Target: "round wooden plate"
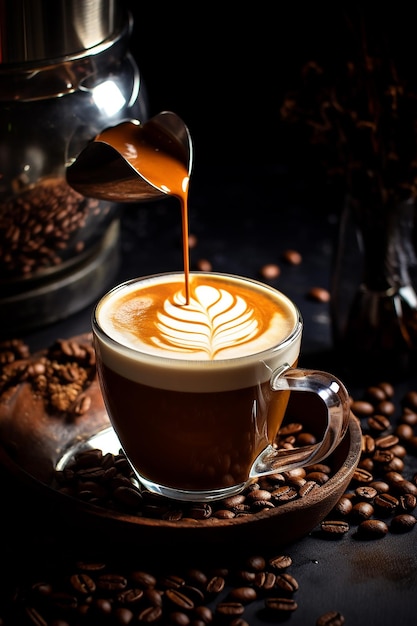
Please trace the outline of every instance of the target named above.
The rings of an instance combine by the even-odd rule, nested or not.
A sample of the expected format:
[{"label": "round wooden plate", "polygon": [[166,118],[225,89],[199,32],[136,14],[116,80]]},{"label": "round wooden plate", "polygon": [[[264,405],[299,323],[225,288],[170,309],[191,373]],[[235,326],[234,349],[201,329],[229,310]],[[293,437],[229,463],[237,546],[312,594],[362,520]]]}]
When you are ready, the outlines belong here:
[{"label": "round wooden plate", "polygon": [[[57,517],[72,528],[94,533],[95,537],[111,537],[116,540],[138,543],[153,542],[160,544],[177,544],[251,542],[285,545],[305,536],[322,521],[348,487],[360,458],[362,433],[359,422],[352,414],[345,437],[329,459],[333,472],[329,480],[318,489],[303,497],[262,512],[226,520],[219,519],[167,521],[127,514],[79,500],[56,489],[56,469],[66,467],[74,452],[86,447],[102,447],[114,453],[118,452],[118,441],[112,429],[95,378],[88,392],[91,399],[89,410],[72,421],[48,415],[42,411],[42,404],[32,400],[28,405],[29,389],[22,385],[18,394],[12,394],[0,402],[0,462],[42,505],[36,513],[53,516],[53,523],[57,524]],[[321,409],[309,400],[306,404],[305,393],[295,393],[291,397],[286,420],[301,422],[309,432],[315,432],[323,421]]]}]

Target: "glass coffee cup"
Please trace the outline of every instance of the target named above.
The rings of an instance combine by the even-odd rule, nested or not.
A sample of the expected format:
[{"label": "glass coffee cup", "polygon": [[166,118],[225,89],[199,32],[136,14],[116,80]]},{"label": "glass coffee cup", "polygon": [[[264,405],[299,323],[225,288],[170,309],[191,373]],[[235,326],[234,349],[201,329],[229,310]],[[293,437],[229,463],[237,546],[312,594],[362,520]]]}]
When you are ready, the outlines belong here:
[{"label": "glass coffee cup", "polygon": [[[250,482],[258,477],[301,467],[322,461],[337,447],[346,432],[350,415],[349,395],[342,382],[330,373],[298,368],[303,325],[299,310],[289,298],[274,288],[249,278],[212,272],[190,272],[187,298],[183,273],[174,272],[141,277],[120,284],[103,296],[94,309],[92,323],[99,381],[109,418],[123,450],[143,488],[173,499],[204,502],[224,498],[243,491]],[[290,394],[292,390],[312,392],[320,397],[325,408],[326,426],[322,439],[314,444],[292,449],[275,449],[274,442],[285,415]]]}]

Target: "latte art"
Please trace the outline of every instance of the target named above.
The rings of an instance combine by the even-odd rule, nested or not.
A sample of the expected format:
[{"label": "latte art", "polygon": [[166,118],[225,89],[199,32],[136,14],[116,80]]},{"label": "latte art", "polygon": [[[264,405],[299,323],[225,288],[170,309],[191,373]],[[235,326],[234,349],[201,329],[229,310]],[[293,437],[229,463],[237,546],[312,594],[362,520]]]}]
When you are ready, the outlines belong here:
[{"label": "latte art", "polygon": [[164,312],[158,312],[158,320],[156,324],[158,334],[151,338],[153,344],[165,350],[190,354],[203,352],[208,359],[213,359],[223,351],[245,344],[256,337],[260,332],[259,324],[254,311],[242,297],[233,295],[225,289],[204,285],[200,285],[193,290],[188,304],[184,305],[184,297],[181,291],[173,295],[173,300],[166,300],[164,304]]},{"label": "latte art", "polygon": [[190,277],[188,302],[184,290],[184,285],[179,275],[173,274],[161,278],[149,277],[139,284],[135,282],[125,284],[114,298],[110,292],[101,304],[98,311],[101,326],[109,336],[122,344],[146,354],[189,361],[218,361],[256,354],[282,342],[291,334],[297,324],[297,315],[283,296],[265,285],[255,284],[230,276],[222,276],[214,274],[192,273]]}]

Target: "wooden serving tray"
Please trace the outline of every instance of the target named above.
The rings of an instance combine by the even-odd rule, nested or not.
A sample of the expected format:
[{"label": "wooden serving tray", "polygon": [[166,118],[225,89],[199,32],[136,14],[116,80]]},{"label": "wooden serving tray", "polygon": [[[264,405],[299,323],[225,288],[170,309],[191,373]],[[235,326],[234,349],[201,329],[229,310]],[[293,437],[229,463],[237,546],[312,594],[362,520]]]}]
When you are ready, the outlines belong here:
[{"label": "wooden serving tray", "polygon": [[[64,468],[71,460],[73,452],[97,446],[102,432],[107,431],[106,445],[113,454],[118,452],[118,440],[111,427],[95,377],[84,394],[88,397],[88,410],[73,419],[47,414],[41,399],[34,399],[28,384],[23,383],[0,399],[0,463],[40,504],[36,511],[52,524],[63,523],[84,532],[93,531],[96,539],[112,537],[113,541],[127,541],[139,544],[154,542],[160,544],[225,544],[244,541],[279,546],[288,544],[306,535],[322,521],[348,487],[360,458],[362,433],[359,422],[352,414],[345,437],[329,459],[333,472],[327,482],[303,497],[262,512],[226,520],[213,517],[203,520],[186,519],[171,521],[129,514],[80,500],[57,489],[55,470]],[[324,422],[319,404],[305,403],[305,394],[293,393],[288,408],[286,420],[300,422],[310,432],[319,432]]]}]

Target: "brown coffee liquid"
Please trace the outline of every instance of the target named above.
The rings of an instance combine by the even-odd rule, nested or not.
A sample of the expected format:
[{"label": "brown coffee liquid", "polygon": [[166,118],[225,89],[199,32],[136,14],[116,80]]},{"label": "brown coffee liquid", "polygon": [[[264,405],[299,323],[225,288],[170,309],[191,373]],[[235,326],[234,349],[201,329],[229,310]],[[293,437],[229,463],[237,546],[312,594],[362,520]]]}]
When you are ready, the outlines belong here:
[{"label": "brown coffee liquid", "polygon": [[162,192],[175,197],[179,200],[181,209],[183,242],[183,255],[186,305],[189,303],[189,252],[188,229],[188,203],[189,173],[186,167],[176,153],[177,147],[172,139],[168,139],[166,135],[160,134],[154,129],[134,125],[130,123],[125,123],[106,130],[100,135],[96,139],[107,143],[117,150],[145,179]]},{"label": "brown coffee liquid", "polygon": [[125,452],[141,477],[160,484],[187,490],[221,489],[246,482],[252,465],[259,453],[275,438],[285,412],[289,396],[288,392],[273,393],[268,382],[250,387],[215,393],[198,393],[159,389],[133,382],[100,363],[100,371],[107,389],[107,407]]}]

